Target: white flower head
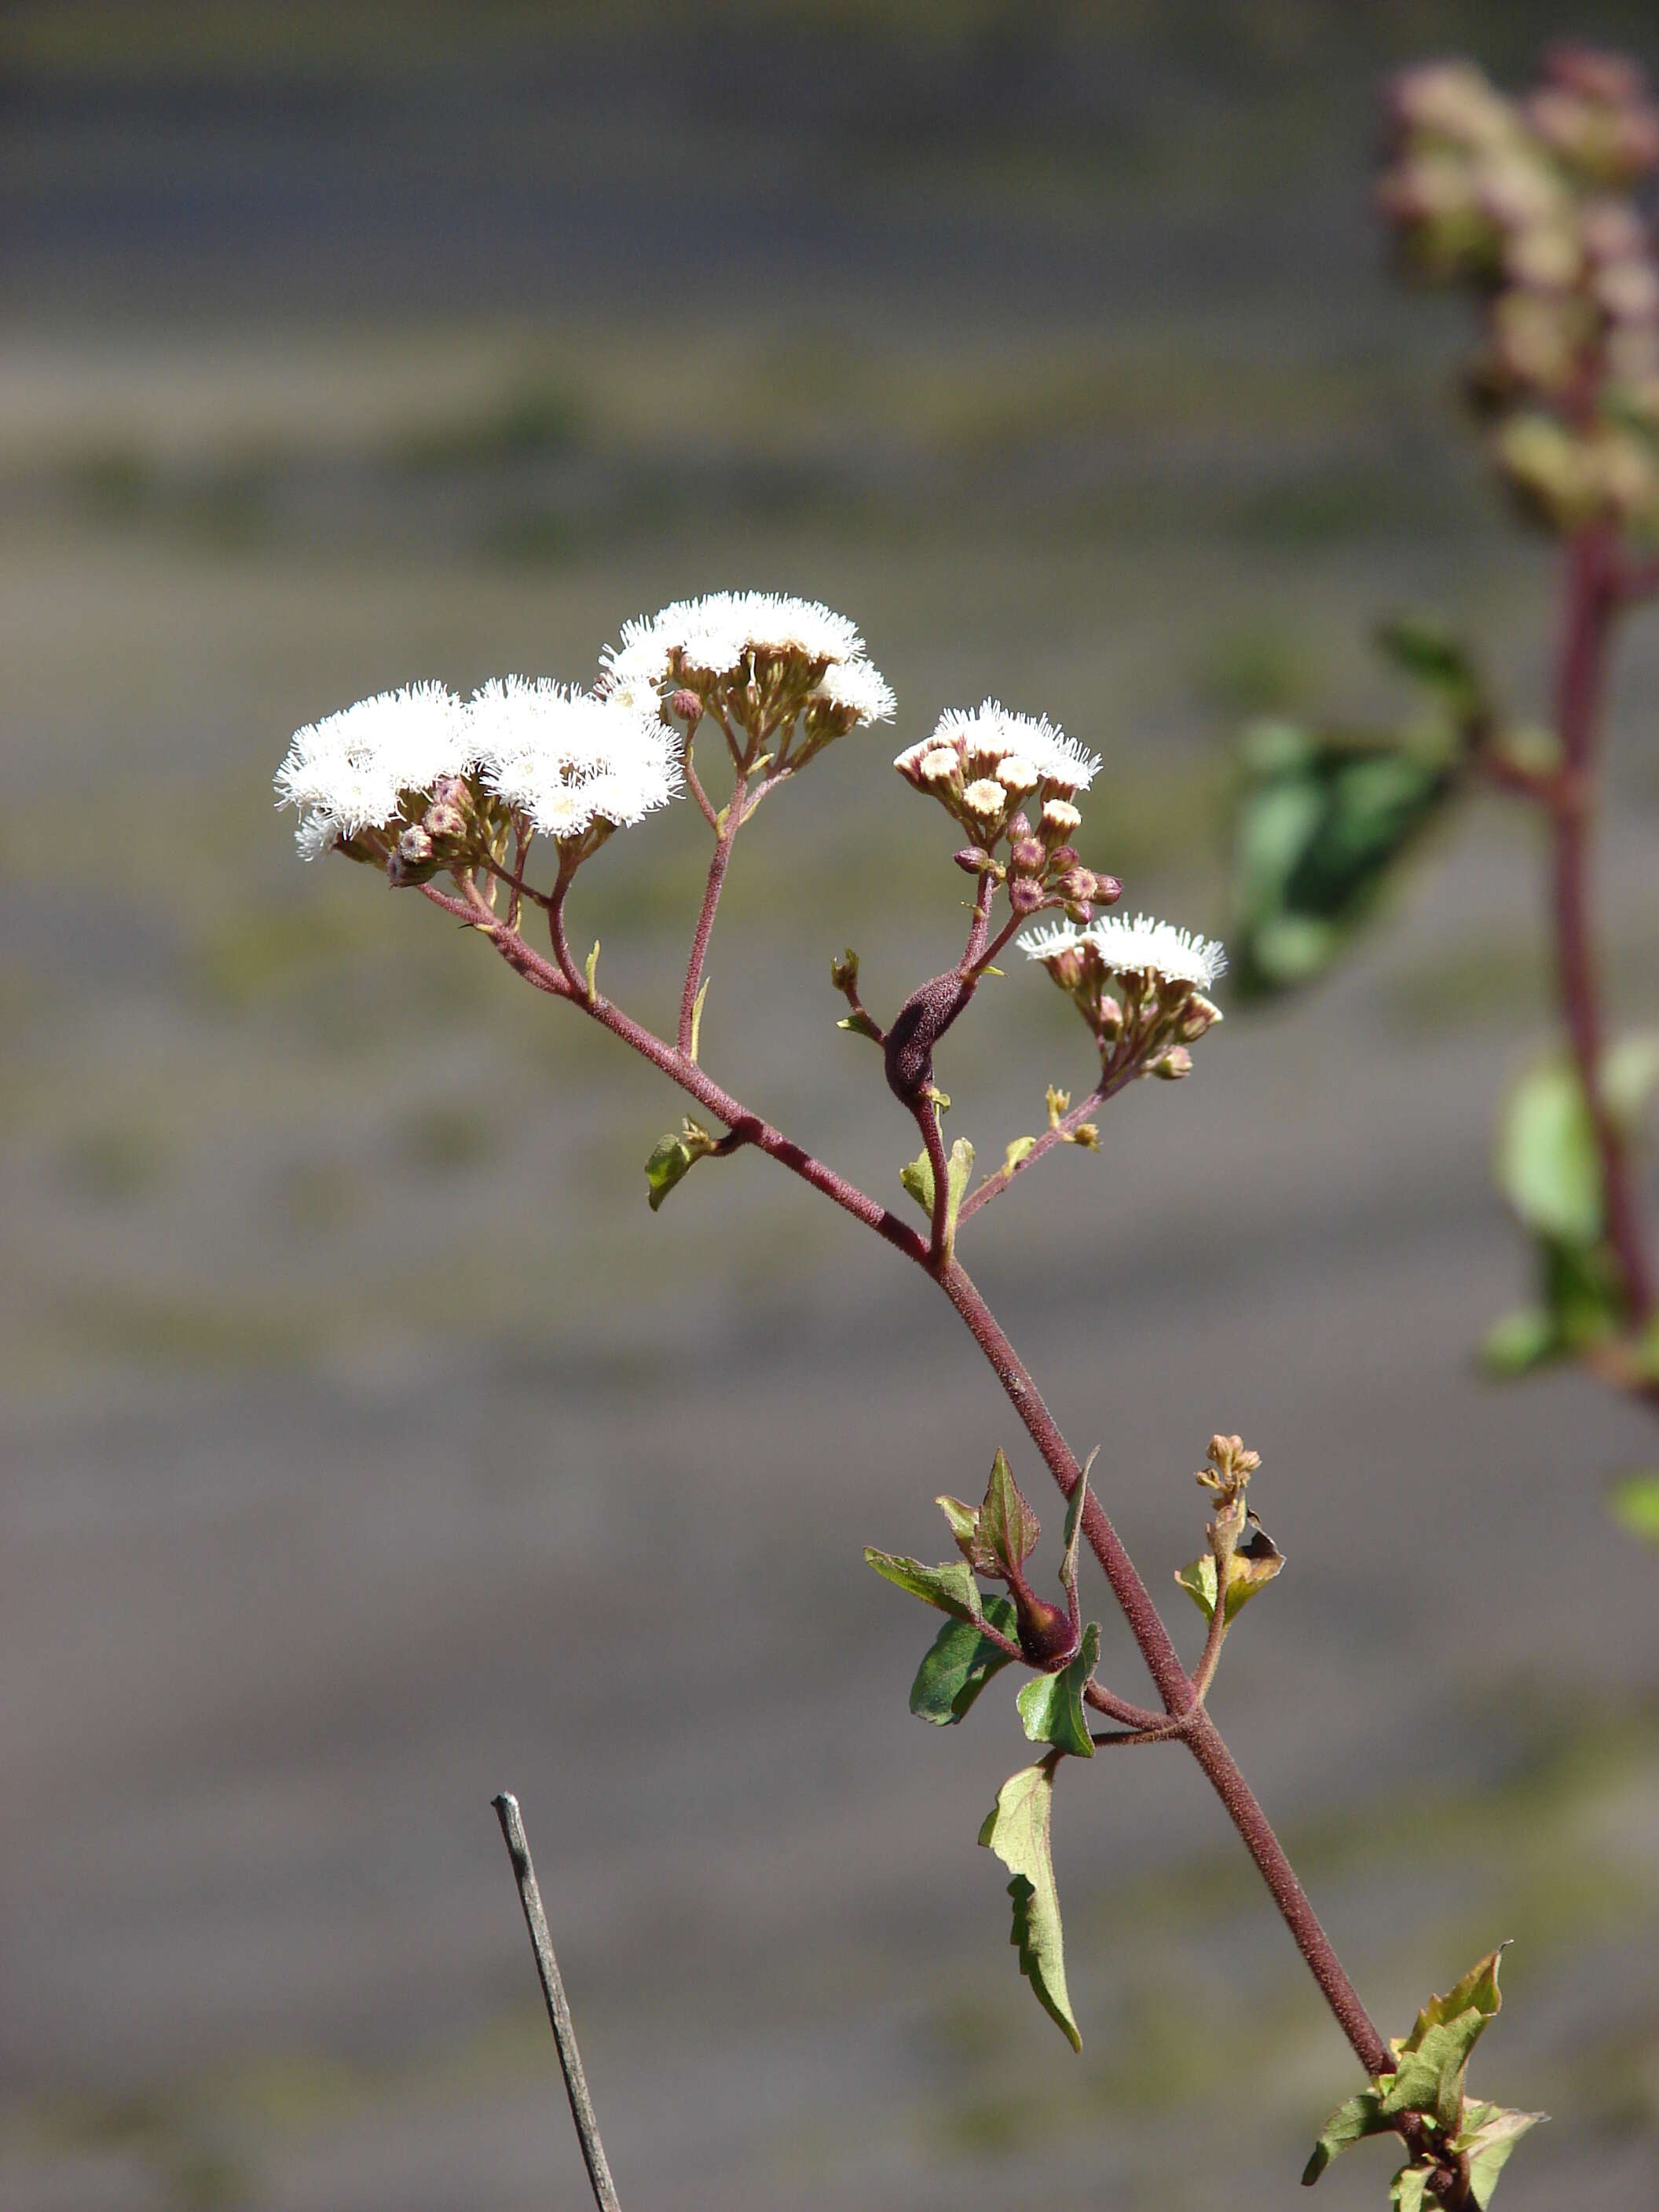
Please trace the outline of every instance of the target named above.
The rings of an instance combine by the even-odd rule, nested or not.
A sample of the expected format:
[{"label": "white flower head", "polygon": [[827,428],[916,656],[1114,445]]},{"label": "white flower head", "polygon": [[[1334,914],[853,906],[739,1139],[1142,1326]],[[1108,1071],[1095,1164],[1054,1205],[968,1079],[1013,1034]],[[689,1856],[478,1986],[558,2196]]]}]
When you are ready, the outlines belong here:
[{"label": "white flower head", "polygon": [[1109,973],[1152,975],[1167,982],[1183,983],[1206,994],[1227,968],[1226,954],[1220,941],[1206,939],[1188,930],[1139,915],[1133,920],[1105,915],[1078,933],[1079,942],[1095,949]]},{"label": "white flower head", "polygon": [[1011,712],[995,700],[987,698],[976,710],[950,709],[941,715],[933,742],[955,749],[969,779],[996,775],[1003,760],[1012,757],[1033,772],[1048,794],[1069,797],[1087,787],[1102,764],[1097,757],[1085,750],[1045,717],[1034,718]]},{"label": "white flower head", "polygon": [[441,776],[465,773],[471,764],[465,711],[445,686],[431,681],[374,696],[297,731],[275,779],[279,805],[296,806],[301,815],[295,838],[302,859],[314,859],[337,838],[388,825],[400,816],[408,794],[428,793]]},{"label": "white flower head", "polygon": [[1080,950],[1085,941],[1085,932],[1068,922],[1052,922],[1041,925],[1023,933],[1018,939],[1019,947],[1028,957],[1045,963]]},{"label": "white flower head", "polygon": [[598,821],[624,827],[667,803],[681,787],[676,740],[651,703],[615,695],[599,696],[548,681],[511,677],[489,682],[476,694],[466,710],[474,757],[484,784],[508,805],[526,814],[534,830],[559,840],[580,837]]},{"label": "white flower head", "polygon": [[[625,623],[620,645],[608,649],[603,658],[609,681],[661,685],[672,678],[724,678],[740,674],[753,655],[793,657],[826,665],[868,666],[863,640],[854,623],[822,605],[784,595],[752,592],[723,592],[672,604],[654,616]],[[884,693],[885,689],[872,669],[869,673]]]},{"label": "white flower head", "polygon": [[854,727],[862,727],[892,720],[896,710],[895,695],[878,670],[866,659],[832,661],[807,698],[808,709],[817,703],[851,716]]}]

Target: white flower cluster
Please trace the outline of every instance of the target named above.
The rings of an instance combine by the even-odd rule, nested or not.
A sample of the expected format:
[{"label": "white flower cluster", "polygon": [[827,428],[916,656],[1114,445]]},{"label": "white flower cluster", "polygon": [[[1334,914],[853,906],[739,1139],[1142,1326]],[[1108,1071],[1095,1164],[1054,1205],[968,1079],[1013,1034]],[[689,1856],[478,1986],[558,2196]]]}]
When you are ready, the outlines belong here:
[{"label": "white flower cluster", "polygon": [[535,830],[557,839],[580,836],[598,822],[625,826],[666,803],[680,787],[676,738],[658,716],[655,700],[623,692],[599,698],[550,683],[511,677],[489,682],[465,705],[440,684],[428,682],[367,699],[297,732],[275,779],[279,804],[300,809],[296,841],[302,858],[313,859],[337,842],[402,822],[412,799],[424,799],[443,778],[477,775],[486,787],[527,817]]},{"label": "white flower cluster", "polygon": [[310,860],[343,837],[386,825],[398,816],[405,791],[427,791],[440,776],[465,773],[471,761],[465,708],[444,685],[432,681],[371,696],[296,732],[275,780],[279,803],[301,811],[296,838],[301,857]]},{"label": "white flower cluster", "polygon": [[1052,923],[1025,933],[1018,940],[1027,957],[1047,963],[1092,950],[1109,975],[1153,975],[1164,982],[1185,984],[1206,993],[1226,970],[1224,946],[1174,925],[1139,915],[1133,920],[1107,915],[1083,928]]},{"label": "white flower cluster", "polygon": [[942,715],[932,737],[904,750],[896,757],[895,768],[917,787],[934,789],[940,796],[959,796],[970,815],[993,816],[1040,787],[1044,799],[1066,805],[1090,784],[1102,763],[1043,717],[1033,718],[1012,712],[988,698],[975,710],[950,709]]},{"label": "white flower cluster", "polygon": [[669,802],[681,787],[676,738],[659,717],[653,698],[642,702],[629,692],[599,696],[549,681],[510,677],[489,681],[476,695],[466,710],[476,766],[486,787],[526,817],[536,831],[559,840],[580,836],[598,821],[616,827],[631,825]]},{"label": "white flower cluster", "polygon": [[823,665],[813,696],[851,712],[859,725],[891,719],[895,704],[892,692],[870,662],[857,625],[821,604],[772,593],[723,592],[670,605],[654,616],[627,623],[619,645],[607,649],[604,658],[607,686],[661,686],[669,682],[714,682],[742,675],[757,658]]}]

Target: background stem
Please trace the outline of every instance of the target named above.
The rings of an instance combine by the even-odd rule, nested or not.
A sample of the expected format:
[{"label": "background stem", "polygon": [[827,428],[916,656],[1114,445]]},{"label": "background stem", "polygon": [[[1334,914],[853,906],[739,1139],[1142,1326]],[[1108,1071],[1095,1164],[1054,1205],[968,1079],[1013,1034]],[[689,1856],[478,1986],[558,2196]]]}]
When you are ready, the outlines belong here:
[{"label": "background stem", "polygon": [[571,2014],[551,1941],[518,1802],[512,1794],[503,1792],[492,1800],[507,1847],[532,1948],[574,2124],[594,2198],[601,2212],[620,2212],[620,2205],[601,2140],[576,2041]]}]

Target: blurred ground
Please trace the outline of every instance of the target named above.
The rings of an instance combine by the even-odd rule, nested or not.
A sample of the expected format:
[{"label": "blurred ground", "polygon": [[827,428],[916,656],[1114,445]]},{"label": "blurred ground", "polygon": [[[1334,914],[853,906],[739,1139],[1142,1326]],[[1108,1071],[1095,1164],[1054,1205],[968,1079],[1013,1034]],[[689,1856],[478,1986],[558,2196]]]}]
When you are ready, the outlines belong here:
[{"label": "blurred ground", "polygon": [[[1282,2204],[1348,2064],[1197,1777],[1159,1754],[1066,1778],[1057,1848],[1085,2057],[1074,2061],[1017,1981],[1000,1875],[972,1838],[1022,1743],[1006,1697],[939,1736],[903,1711],[927,1624],[860,1565],[864,1542],[926,1548],[938,1489],[969,1490],[1012,1423],[950,1315],[866,1238],[755,1158],[705,1169],[653,1218],[640,1167],[678,1109],[661,1086],[420,908],[341,865],[297,869],[269,778],[294,724],[385,683],[518,669],[581,678],[628,615],[728,582],[809,592],[856,616],[901,699],[901,736],[992,689],[1105,752],[1086,852],[1155,910],[1220,923],[1225,733],[1261,708],[1389,703],[1364,641],[1378,610],[1429,600],[1471,624],[1518,697],[1535,696],[1547,564],[1497,514],[1449,406],[1459,318],[1388,288],[1364,215],[1373,78],[1390,58],[1465,44],[1516,68],[1560,19],[1533,8],[611,11],[53,7],[8,11],[0,575],[7,676],[0,1129],[13,1261],[0,1294],[5,1542],[0,2200],[21,2212],[256,2206],[399,2212],[584,2201],[489,1795],[522,1795],[624,2202],[659,2207],[1036,2205],[1060,2188],[1113,2208]],[[1504,1936],[1510,2008],[1480,2054],[1484,2088],[1556,2115],[1505,2179],[1506,2206],[1627,2212],[1659,2179],[1659,1745],[1651,1560],[1604,1519],[1601,1481],[1653,1452],[1651,1431],[1580,1382],[1491,1390],[1467,1352],[1524,1276],[1486,1180],[1493,1103],[1544,1034],[1530,842],[1496,809],[1464,823],[1374,947],[1325,994],[1206,1039],[1194,1081],[1126,1097],[1097,1158],[1063,1154],[986,1216],[969,1253],[1155,1584],[1195,1548],[1191,1468],[1218,1425],[1265,1450],[1263,1508],[1291,1565],[1228,1653],[1216,1709],[1386,2027]],[[940,824],[887,771],[888,736],[844,744],[765,811],[740,856],[714,954],[704,1056],[736,1090],[884,1194],[909,1147],[824,979],[850,940],[879,1011],[955,949],[960,894]],[[1658,624],[1623,649],[1605,924],[1624,1018],[1656,1014]],[[665,1020],[700,875],[696,817],[679,809],[613,844],[583,881],[611,993]],[[1084,1069],[1057,997],[1011,972],[940,1071],[985,1158]],[[1360,2151],[1322,2185],[1333,2208],[1380,2202],[1385,2166]]]}]

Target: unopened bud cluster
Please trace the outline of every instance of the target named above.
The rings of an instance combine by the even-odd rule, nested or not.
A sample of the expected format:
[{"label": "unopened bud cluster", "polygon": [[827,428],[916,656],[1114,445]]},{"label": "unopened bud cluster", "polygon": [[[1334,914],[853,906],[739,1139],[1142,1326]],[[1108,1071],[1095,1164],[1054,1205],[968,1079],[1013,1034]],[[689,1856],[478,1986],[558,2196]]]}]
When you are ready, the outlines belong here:
[{"label": "unopened bud cluster", "polygon": [[1176,1080],[1191,1072],[1190,1047],[1223,1016],[1206,994],[1226,967],[1223,947],[1168,924],[1108,916],[1085,928],[1052,925],[1024,934],[1020,946],[1072,1000],[1096,1040],[1108,1073],[1127,1070]]},{"label": "unopened bud cluster", "polygon": [[1659,116],[1639,68],[1620,57],[1565,47],[1547,58],[1540,83],[1519,100],[1504,97],[1472,64],[1440,63],[1405,72],[1390,87],[1391,149],[1378,196],[1407,266],[1431,281],[1468,284],[1483,301],[1485,336],[1467,380],[1473,403],[1493,421],[1492,451],[1506,483],[1528,511],[1553,528],[1569,530],[1601,517],[1637,532],[1659,530],[1659,273],[1650,224],[1630,194],[1659,164]]},{"label": "unopened bud cluster", "polygon": [[1023,916],[1060,907],[1075,921],[1087,922],[1096,905],[1109,905],[1121,896],[1121,884],[1083,865],[1073,839],[1083,819],[1075,802],[1101,764],[1044,719],[1015,714],[989,700],[971,713],[954,709],[943,715],[933,735],[898,754],[894,767],[914,788],[937,799],[969,839],[954,857],[963,871],[1006,888],[1012,911]]}]

